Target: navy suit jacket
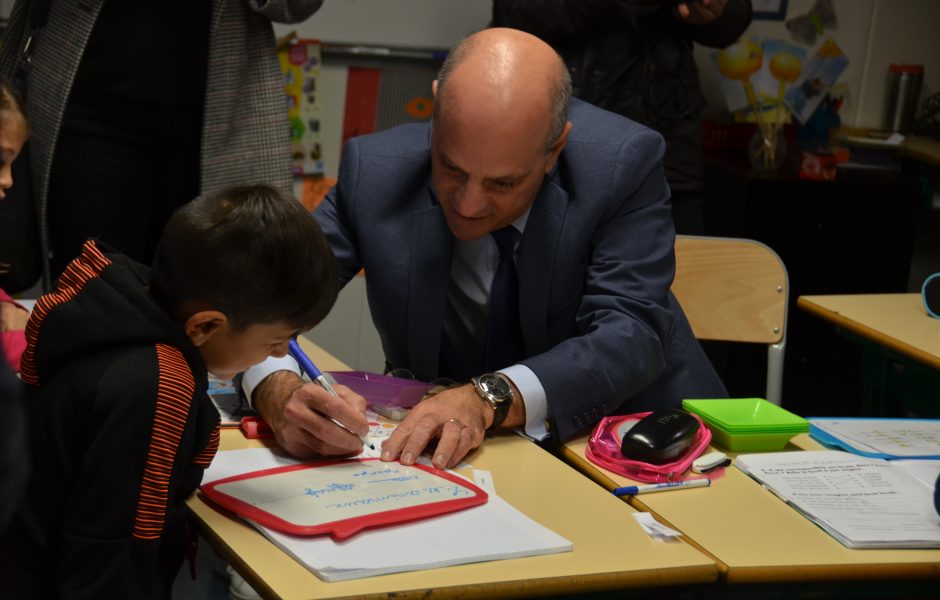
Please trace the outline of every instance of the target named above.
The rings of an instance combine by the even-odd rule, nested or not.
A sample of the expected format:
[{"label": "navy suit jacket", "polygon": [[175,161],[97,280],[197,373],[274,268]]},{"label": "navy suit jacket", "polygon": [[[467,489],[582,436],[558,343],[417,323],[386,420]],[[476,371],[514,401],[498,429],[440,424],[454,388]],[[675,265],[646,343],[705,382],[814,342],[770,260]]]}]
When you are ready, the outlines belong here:
[{"label": "navy suit jacket", "polygon": [[[564,440],[608,414],[677,406],[683,398],[723,397],[727,393],[696,340],[670,289],[675,271],[674,232],[662,162],[664,143],[659,134],[627,119],[573,99],[569,119],[574,127],[553,172],[545,178],[534,202],[517,254],[521,325],[527,358],[521,362],[533,371],[546,391],[555,435]],[[405,125],[346,142],[337,184],[314,213],[337,257],[344,284],[364,267],[370,310],[390,366],[409,369],[423,381],[437,377],[454,241],[431,184],[430,123]]]}]

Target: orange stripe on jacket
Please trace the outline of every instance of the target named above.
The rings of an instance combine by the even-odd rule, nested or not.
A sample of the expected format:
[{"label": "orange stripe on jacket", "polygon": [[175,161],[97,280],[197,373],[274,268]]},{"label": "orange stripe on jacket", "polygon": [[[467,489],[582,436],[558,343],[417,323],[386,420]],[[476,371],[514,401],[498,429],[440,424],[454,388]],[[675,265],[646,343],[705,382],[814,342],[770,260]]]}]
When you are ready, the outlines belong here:
[{"label": "orange stripe on jacket", "polygon": [[209,467],[218,449],[220,440],[220,424],[217,422],[211,434],[207,447],[201,452],[194,457],[193,462],[197,465],[205,469]]},{"label": "orange stripe on jacket", "polygon": [[21,377],[24,382],[31,385],[39,385],[39,377],[35,362],[35,350],[41,322],[54,308],[69,301],[77,295],[88,282],[99,276],[104,269],[112,263],[104,256],[93,241],[87,241],[84,245],[82,252],[76,259],[72,261],[60,277],[55,289],[38,300],[28,321],[25,331],[27,346],[23,353],[21,361]]},{"label": "orange stripe on jacket", "polygon": [[157,539],[162,535],[169,495],[169,486],[177,451],[187,422],[195,386],[193,375],[180,350],[165,344],[155,344],[159,375],[154,423],[136,511],[133,537],[140,539]]}]

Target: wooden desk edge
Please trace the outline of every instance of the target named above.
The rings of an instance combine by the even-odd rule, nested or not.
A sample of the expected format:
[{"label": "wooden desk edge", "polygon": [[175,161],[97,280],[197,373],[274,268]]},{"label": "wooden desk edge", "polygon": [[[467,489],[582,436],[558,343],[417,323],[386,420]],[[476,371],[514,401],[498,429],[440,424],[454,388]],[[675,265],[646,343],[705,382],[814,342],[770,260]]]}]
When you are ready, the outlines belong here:
[{"label": "wooden desk edge", "polygon": [[931,354],[846,317],[837,312],[817,304],[809,297],[799,296],[797,303],[798,307],[836,325],[863,336],[876,343],[912,358],[932,368],[940,370],[940,360]]},{"label": "wooden desk edge", "polygon": [[[719,583],[731,584],[781,583],[795,581],[829,582],[860,581],[873,581],[897,579],[920,580],[940,579],[940,563],[896,564],[874,564],[842,565],[838,564],[743,567],[732,568],[691,538],[683,534],[682,539],[713,560],[719,568]],[[575,468],[606,489],[611,490],[618,485],[609,479],[584,457],[566,446],[561,446],[561,455]],[[677,530],[681,531],[661,515],[644,504],[640,497],[634,496],[628,501],[630,505],[639,510],[653,513],[659,521]]]},{"label": "wooden desk edge", "polygon": [[940,564],[932,563],[904,564],[868,564],[847,566],[835,564],[819,565],[792,565],[776,567],[736,567],[727,573],[724,582],[730,584],[789,583],[806,582],[823,583],[856,582],[865,581],[870,582],[894,580],[931,580],[940,579]]},{"label": "wooden desk edge", "polygon": [[[714,564],[690,566],[679,568],[667,567],[642,571],[614,572],[523,580],[511,580],[480,584],[468,584],[456,585],[445,588],[425,588],[368,594],[356,594],[355,598],[365,600],[387,599],[393,596],[397,599],[446,599],[469,598],[473,599],[537,597],[550,591],[552,595],[589,593],[653,587],[660,588],[686,585],[709,584],[717,582],[719,577],[718,567]],[[201,536],[266,600],[278,600],[282,598],[193,510],[189,508],[189,513]],[[189,500],[205,504],[210,510],[214,509],[197,495]],[[420,571],[413,571],[412,575],[420,578]]]},{"label": "wooden desk edge", "polygon": [[907,136],[901,145],[902,151],[909,156],[923,162],[932,164],[936,166],[940,166],[940,142],[935,141],[925,137],[919,136]]},{"label": "wooden desk edge", "polygon": [[[565,445],[560,445],[560,452],[563,459],[587,477],[606,489],[611,491],[617,487],[616,483],[609,479],[584,457]],[[719,580],[727,582],[727,574],[729,570],[729,566],[723,562],[696,541],[683,533],[680,539],[714,561],[717,569]],[[636,496],[632,496],[627,501],[632,507],[638,510],[651,513],[662,523],[682,533],[680,528],[673,525],[664,517],[648,507]]]}]

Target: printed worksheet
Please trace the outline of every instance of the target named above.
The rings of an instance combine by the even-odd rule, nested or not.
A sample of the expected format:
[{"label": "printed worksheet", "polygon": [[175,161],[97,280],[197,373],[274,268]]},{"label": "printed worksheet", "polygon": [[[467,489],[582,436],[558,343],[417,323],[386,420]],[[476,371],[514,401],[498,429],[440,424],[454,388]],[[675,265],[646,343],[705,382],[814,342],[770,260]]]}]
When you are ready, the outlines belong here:
[{"label": "printed worksheet", "polygon": [[930,476],[913,476],[902,463],[896,464],[886,460],[869,458],[839,451],[806,451],[739,455],[735,460],[735,465],[828,532],[848,547],[882,547],[889,548],[940,547],[940,518],[933,505],[933,486],[923,481]]},{"label": "printed worksheet", "polygon": [[[908,457],[940,457],[940,419],[910,419],[810,418],[811,425],[821,433],[832,437],[846,450],[867,455],[877,455],[881,458]],[[831,440],[822,438],[820,442],[827,443]],[[819,437],[813,432],[813,437]]]}]

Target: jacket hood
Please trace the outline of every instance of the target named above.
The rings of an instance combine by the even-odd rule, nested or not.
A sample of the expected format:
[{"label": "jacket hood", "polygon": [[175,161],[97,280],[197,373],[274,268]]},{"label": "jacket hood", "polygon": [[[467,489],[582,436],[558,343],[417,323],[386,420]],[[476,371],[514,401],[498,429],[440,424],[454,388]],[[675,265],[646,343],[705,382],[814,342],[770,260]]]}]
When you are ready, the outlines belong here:
[{"label": "jacket hood", "polygon": [[59,279],[54,290],[39,299],[26,328],[27,347],[22,360],[22,378],[27,383],[36,385],[47,379],[62,366],[92,355],[130,346],[163,343],[179,348],[191,365],[203,365],[201,356],[185,335],[181,326],[151,298],[147,290],[150,269],[120,254],[104,254],[93,240],[85,244],[80,256],[73,260]]}]

